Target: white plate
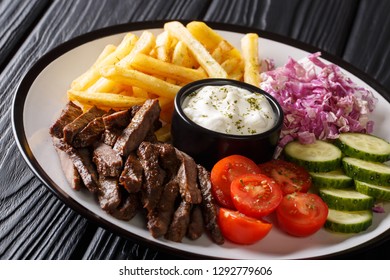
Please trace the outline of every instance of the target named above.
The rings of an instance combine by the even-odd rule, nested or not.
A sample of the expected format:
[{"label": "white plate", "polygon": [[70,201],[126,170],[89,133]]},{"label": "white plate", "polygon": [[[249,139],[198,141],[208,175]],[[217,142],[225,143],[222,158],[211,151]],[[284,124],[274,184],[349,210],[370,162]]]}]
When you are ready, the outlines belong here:
[{"label": "white plate", "polygon": [[[81,214],[108,229],[122,235],[168,251],[174,254],[200,258],[263,259],[285,259],[324,258],[348,252],[375,242],[387,236],[390,225],[390,205],[385,205],[386,214],[374,214],[373,224],[367,231],[357,234],[339,234],[329,232],[323,229],[310,237],[298,238],[290,236],[282,232],[275,226],[266,238],[252,246],[241,246],[226,242],[221,246],[215,244],[204,234],[197,242],[185,239],[181,244],[151,237],[146,227],[144,218],[139,215],[129,222],[120,221],[102,211],[92,195],[85,191],[77,192],[70,188],[64,176],[56,153],[53,147],[48,129],[59,115],[67,101],[66,92],[72,80],[86,70],[94,61],[105,45],[119,43],[128,30],[140,35],[145,28],[157,34],[164,24],[160,23],[140,23],[111,27],[78,37],[58,47],[40,59],[28,73],[19,86],[13,105],[13,121],[14,133],[20,149],[26,161],[38,177],[66,203]],[[242,34],[256,31],[260,36],[259,43],[261,56],[274,59],[276,65],[283,65],[290,56],[298,60],[317,50],[295,41],[264,32],[225,25],[212,25],[229,41],[239,48]],[[328,55],[323,55],[326,60],[334,62],[343,67],[344,71],[357,83],[370,89],[379,100],[377,107],[372,117],[375,122],[374,134],[389,140],[390,105],[384,96],[390,96],[373,81],[346,63]]]}]

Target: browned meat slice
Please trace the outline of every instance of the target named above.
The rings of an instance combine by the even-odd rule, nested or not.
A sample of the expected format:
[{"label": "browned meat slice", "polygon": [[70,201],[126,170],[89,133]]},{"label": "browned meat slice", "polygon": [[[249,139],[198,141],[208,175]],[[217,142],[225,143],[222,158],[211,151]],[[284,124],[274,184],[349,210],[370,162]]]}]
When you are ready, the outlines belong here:
[{"label": "browned meat slice", "polygon": [[72,160],[73,164],[76,168],[84,184],[90,192],[95,193],[98,189],[98,179],[97,172],[92,162],[89,151],[86,149],[76,149],[66,143],[61,139],[53,138],[53,142],[55,147],[63,151],[68,154],[69,158]]},{"label": "browned meat slice", "polygon": [[99,176],[99,188],[97,193],[99,202],[101,208],[109,213],[111,213],[116,210],[116,209],[119,205],[121,202],[121,196],[120,189],[118,183],[117,178],[113,178],[109,177]]},{"label": "browned meat slice", "polygon": [[202,235],[204,226],[201,208],[197,205],[194,205],[191,211],[190,222],[188,227],[187,236],[188,237],[192,240],[196,240],[197,239]]},{"label": "browned meat slice", "polygon": [[56,150],[59,157],[61,166],[65,176],[71,187],[76,190],[80,190],[82,188],[83,184],[80,176],[72,161],[69,156],[66,152],[59,149],[59,148],[55,147]]},{"label": "browned meat slice", "polygon": [[165,185],[163,192],[161,196],[159,204],[156,207],[152,212],[148,213],[148,221],[147,226],[149,230],[153,237],[157,238],[165,235],[172,220],[173,214],[175,210],[175,201],[178,196],[179,192],[179,187],[176,181],[172,180]]},{"label": "browned meat slice", "polygon": [[175,147],[174,146],[168,143],[163,143],[159,142],[154,144],[158,149],[159,153],[159,161],[162,168],[167,172],[167,177],[169,181],[174,175],[175,177],[177,172],[180,165],[180,161],[177,156]]},{"label": "browned meat slice", "polygon": [[182,201],[178,208],[175,212],[173,218],[173,219],[165,236],[166,239],[177,242],[181,242],[184,237],[186,234],[190,220],[190,214],[191,204],[183,200]]},{"label": "browned meat slice", "polygon": [[130,110],[122,110],[124,111],[120,111],[110,114],[109,114],[103,117],[103,121],[105,126],[107,129],[114,128],[122,128],[127,127],[131,120]]},{"label": "browned meat slice", "polygon": [[132,219],[137,213],[140,207],[140,199],[138,195],[139,194],[132,193],[128,193],[124,191],[120,194],[122,194],[122,200],[118,207],[110,213],[110,214],[116,218],[121,220],[128,221]]},{"label": "browned meat slice", "polygon": [[139,160],[134,153],[130,153],[125,163],[124,168],[119,179],[120,184],[130,193],[135,193],[139,191],[140,191],[142,185],[143,179],[143,168]]},{"label": "browned meat slice", "polygon": [[66,125],[72,122],[79,116],[83,113],[81,108],[76,105],[72,102],[70,101],[62,111],[60,116],[56,121],[50,128],[50,134],[55,137],[60,138],[64,137],[63,136],[63,130]]},{"label": "browned meat slice", "polygon": [[77,148],[82,148],[90,146],[99,141],[102,135],[105,130],[105,127],[103,121],[101,117],[98,117],[93,120],[86,125],[78,134],[76,134],[71,145]]},{"label": "browned meat slice", "polygon": [[130,116],[132,119],[139,110],[142,106],[143,105],[136,105],[132,106],[129,110],[130,110]]},{"label": "browned meat slice", "polygon": [[109,129],[105,129],[105,130],[102,136],[102,141],[106,144],[112,147],[116,144],[115,143],[120,135],[121,135],[122,131],[119,129],[115,128],[111,128]]},{"label": "browned meat slice", "polygon": [[101,142],[95,146],[93,153],[93,161],[97,167],[98,173],[104,176],[109,177],[119,177],[121,173],[123,164],[121,156],[108,145]]},{"label": "browned meat slice", "polygon": [[159,104],[157,99],[148,99],[137,112],[132,119],[129,125],[124,129],[122,133],[117,140],[113,148],[123,156],[127,156],[130,152],[135,150],[145,138],[148,133],[153,127],[154,122],[159,118],[160,113],[160,109]]},{"label": "browned meat slice", "polygon": [[201,193],[197,181],[197,167],[195,161],[189,156],[183,152],[176,150],[179,160],[180,158],[181,164],[177,173],[177,179],[179,183],[180,188],[180,192],[182,196],[183,200],[187,201],[189,203],[197,204],[201,203],[202,199]]},{"label": "browned meat slice", "polygon": [[143,168],[144,174],[144,180],[142,188],[143,198],[142,196],[143,205],[148,211],[152,211],[156,206],[160,199],[161,194],[163,190],[163,185],[165,176],[165,172],[159,165],[158,159],[159,155],[158,149],[152,144],[148,142],[142,142],[139,146],[137,152],[138,157]]},{"label": "browned meat slice", "polygon": [[202,196],[202,202],[201,204],[203,217],[206,228],[209,232],[213,241],[218,244],[224,244],[224,238],[217,223],[218,210],[214,200],[214,198],[211,192],[211,187],[210,174],[203,166],[199,165],[197,166],[198,172],[198,178]]},{"label": "browned meat slice", "polygon": [[86,112],[82,114],[73,121],[65,126],[63,130],[64,138],[65,142],[69,143],[67,144],[72,144],[74,137],[82,130],[93,120],[98,117],[100,117],[106,113],[105,111],[98,108],[94,106],[94,107],[91,108]]}]

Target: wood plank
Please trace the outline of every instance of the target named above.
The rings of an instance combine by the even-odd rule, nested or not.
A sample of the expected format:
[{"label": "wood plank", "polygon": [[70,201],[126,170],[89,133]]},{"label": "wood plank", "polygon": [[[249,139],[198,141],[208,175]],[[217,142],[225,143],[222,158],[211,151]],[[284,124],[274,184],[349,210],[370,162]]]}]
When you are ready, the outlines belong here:
[{"label": "wood plank", "polygon": [[218,0],[212,2],[204,17],[204,20],[228,23],[261,29],[265,30],[293,38],[312,45],[337,56],[341,56],[346,42],[347,35],[351,27],[358,1],[354,0],[339,1],[337,0],[324,1],[318,0],[274,0],[272,1],[260,0],[236,1],[234,0]]},{"label": "wood plank", "polygon": [[4,68],[7,62],[10,58],[19,44],[28,34],[32,25],[36,22],[45,11],[50,4],[49,0],[37,1],[24,1],[4,0],[0,2],[0,21],[1,25],[0,34],[0,71]]},{"label": "wood plank", "polygon": [[389,15],[390,7],[390,1],[379,1],[361,0],[356,18],[345,51],[343,58],[376,79],[380,83],[390,92],[390,73],[389,69],[390,61],[390,19]]}]

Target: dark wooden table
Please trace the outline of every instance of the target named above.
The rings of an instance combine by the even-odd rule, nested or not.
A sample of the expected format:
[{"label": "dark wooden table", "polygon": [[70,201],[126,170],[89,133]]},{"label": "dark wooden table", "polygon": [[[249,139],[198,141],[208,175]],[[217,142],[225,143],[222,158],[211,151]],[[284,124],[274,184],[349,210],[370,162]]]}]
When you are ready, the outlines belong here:
[{"label": "dark wooden table", "polygon": [[[177,259],[181,257],[157,251],[117,235],[90,222],[68,207],[43,185],[28,167],[18,150],[13,136],[10,116],[12,100],[19,82],[32,65],[45,53],[62,43],[78,35],[104,27],[125,23],[143,21],[176,19],[183,20],[202,20],[227,23],[256,28],[280,34],[310,44],[345,60],[368,74],[386,89],[390,90],[390,1],[383,0],[182,0],[0,0],[0,152],[0,259]],[[337,257],[341,259],[390,259],[390,240],[385,240],[361,251]]]}]

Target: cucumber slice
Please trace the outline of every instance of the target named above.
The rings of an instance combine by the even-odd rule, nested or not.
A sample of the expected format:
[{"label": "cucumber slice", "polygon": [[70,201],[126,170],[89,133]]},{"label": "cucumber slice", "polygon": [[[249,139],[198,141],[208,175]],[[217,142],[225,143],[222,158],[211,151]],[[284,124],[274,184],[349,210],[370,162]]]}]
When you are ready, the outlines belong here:
[{"label": "cucumber slice", "polygon": [[285,146],[284,150],[284,154],[287,160],[294,162],[304,167],[310,172],[327,172],[341,168],[340,167],[342,154],[340,149],[334,145],[324,141],[318,140],[311,144],[302,144],[297,141],[290,142]]},{"label": "cucumber slice", "polygon": [[356,180],[361,181],[372,184],[381,186],[385,186],[390,185],[390,166],[382,163],[365,161],[360,159],[348,157],[343,157],[342,162],[343,168],[346,175]]},{"label": "cucumber slice", "polygon": [[329,208],[337,210],[346,211],[354,211],[367,210],[372,208],[374,204],[374,198],[365,194],[363,194],[353,189],[341,189],[327,188],[319,189],[319,194],[323,200],[328,206]]},{"label": "cucumber slice", "polygon": [[390,159],[390,144],[383,139],[372,135],[360,133],[343,133],[339,135],[339,138],[334,142],[346,156],[358,158],[369,161],[380,162],[384,162]]},{"label": "cucumber slice", "polygon": [[390,186],[379,186],[355,180],[355,187],[358,192],[374,197],[374,198],[383,200],[390,201]]},{"label": "cucumber slice", "polygon": [[371,210],[355,211],[348,212],[346,211],[342,211],[331,209],[329,209],[328,216],[324,226],[328,229],[336,232],[349,233],[357,233],[365,230],[369,228],[372,223],[373,215]]},{"label": "cucumber slice", "polygon": [[341,169],[337,170],[336,170],[328,172],[321,172],[317,173],[313,172],[310,172],[312,179],[313,186],[315,186],[319,188],[348,188],[353,186],[353,179],[345,174]]}]

